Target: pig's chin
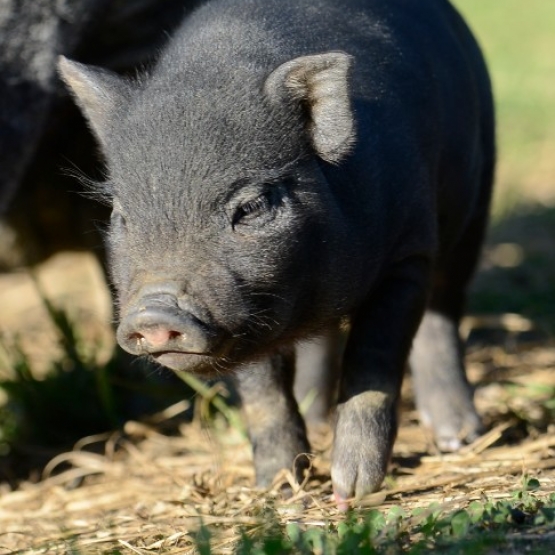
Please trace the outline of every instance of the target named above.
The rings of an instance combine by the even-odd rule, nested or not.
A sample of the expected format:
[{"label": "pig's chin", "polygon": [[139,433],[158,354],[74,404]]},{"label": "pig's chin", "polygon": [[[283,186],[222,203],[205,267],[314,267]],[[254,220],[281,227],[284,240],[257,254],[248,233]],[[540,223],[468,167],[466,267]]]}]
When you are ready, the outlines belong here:
[{"label": "pig's chin", "polygon": [[173,351],[155,353],[150,355],[153,360],[165,367],[177,372],[184,371],[204,377],[210,377],[226,373],[231,370],[221,359],[206,355],[185,352]]}]

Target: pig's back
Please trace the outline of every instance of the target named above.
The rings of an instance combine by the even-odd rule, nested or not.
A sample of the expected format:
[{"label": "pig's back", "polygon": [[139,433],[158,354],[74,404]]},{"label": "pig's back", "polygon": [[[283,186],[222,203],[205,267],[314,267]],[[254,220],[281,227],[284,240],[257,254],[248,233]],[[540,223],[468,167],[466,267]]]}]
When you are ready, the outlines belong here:
[{"label": "pig's back", "polygon": [[[215,0],[202,6],[188,18],[157,69],[159,75],[170,74],[186,83],[192,97],[206,97],[206,106],[215,105],[221,90],[238,91],[237,105],[244,91],[261,95],[265,79],[279,65],[296,57],[336,50],[347,52],[354,58],[351,74],[351,90],[357,130],[357,141],[346,172],[324,167],[333,182],[348,178],[358,191],[354,212],[361,206],[379,205],[379,214],[365,212],[359,217],[379,219],[389,215],[381,228],[391,244],[387,249],[400,258],[408,253],[397,252],[394,243],[402,244],[411,251],[436,249],[438,242],[447,246],[455,241],[480,202],[480,177],[493,162],[493,112],[489,80],[480,51],[464,22],[445,0],[282,0]],[[436,217],[422,220],[421,215],[434,209]],[[399,198],[403,198],[403,210],[398,209]]]}]

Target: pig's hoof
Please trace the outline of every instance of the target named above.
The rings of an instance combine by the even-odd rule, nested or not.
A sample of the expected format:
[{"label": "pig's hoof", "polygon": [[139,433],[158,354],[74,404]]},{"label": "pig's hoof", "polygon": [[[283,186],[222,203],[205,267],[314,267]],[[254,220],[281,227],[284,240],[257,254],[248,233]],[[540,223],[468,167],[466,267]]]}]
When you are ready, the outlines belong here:
[{"label": "pig's hoof", "polygon": [[432,431],[438,449],[443,452],[455,452],[465,445],[474,441],[483,433],[483,424],[475,409],[470,396],[459,396],[438,395],[426,397],[419,405],[422,423]]},{"label": "pig's hoof", "polygon": [[335,499],[340,510],[346,510],[350,498],[360,498],[379,489],[385,475],[396,430],[394,407],[387,395],[376,392],[367,392],[354,397],[338,406],[332,461],[331,474]]},{"label": "pig's hoof", "polygon": [[471,443],[483,433],[483,425],[478,415],[473,411],[461,417],[451,418],[446,418],[439,422],[436,421],[432,427],[436,444],[439,450],[443,452],[455,452],[465,445]]},{"label": "pig's hoof", "polygon": [[282,439],[282,444],[263,441],[264,442],[257,442],[253,441],[254,459],[257,486],[265,488],[271,486],[274,479],[279,472],[283,470],[291,470],[297,482],[301,484],[310,466],[310,459],[309,457],[310,447],[307,440],[302,437],[293,438],[287,437]]},{"label": "pig's hoof", "polygon": [[348,498],[344,497],[342,493],[337,491],[334,489],[333,497],[339,511],[346,512],[350,507],[350,503]]}]

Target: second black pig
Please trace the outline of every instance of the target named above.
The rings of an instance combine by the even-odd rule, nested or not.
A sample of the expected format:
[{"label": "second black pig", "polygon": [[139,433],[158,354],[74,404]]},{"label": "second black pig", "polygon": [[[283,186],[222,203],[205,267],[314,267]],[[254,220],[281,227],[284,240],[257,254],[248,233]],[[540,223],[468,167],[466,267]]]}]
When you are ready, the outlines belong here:
[{"label": "second black pig", "polygon": [[62,59],[59,68],[104,149],[109,177],[100,192],[114,205],[108,237],[112,274],[119,301],[118,343],[130,353],[149,356],[168,368],[205,375],[236,375],[252,439],[258,484],[267,485],[282,466],[304,468],[299,455],[309,449],[304,425],[292,392],[294,367],[291,352],[297,341],[327,333],[348,317],[350,330],[342,361],[331,473],[337,501],[376,490],[383,480],[397,428],[396,412],[403,372],[414,340],[411,362],[420,411],[443,449],[454,449],[480,432],[480,424],[465,375],[458,332],[466,286],[476,263],[487,217],[494,161],[493,111],[489,80],[481,53],[463,20],[445,0],[212,0],[186,19],[151,74],[127,81],[105,71]]}]

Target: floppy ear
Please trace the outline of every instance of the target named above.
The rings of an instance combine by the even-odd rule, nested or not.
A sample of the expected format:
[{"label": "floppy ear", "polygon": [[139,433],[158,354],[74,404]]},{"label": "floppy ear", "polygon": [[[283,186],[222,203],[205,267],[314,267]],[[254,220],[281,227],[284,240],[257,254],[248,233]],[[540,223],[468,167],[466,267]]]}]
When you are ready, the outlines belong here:
[{"label": "floppy ear", "polygon": [[106,146],[106,139],[111,127],[111,123],[116,109],[128,100],[131,92],[131,85],[121,77],[104,69],[93,66],[89,66],[69,60],[61,55],[58,60],[58,69],[62,79],[70,90],[102,146]]},{"label": "floppy ear", "polygon": [[348,80],[348,74],[352,59],[350,55],[340,52],[329,52],[322,54],[299,57],[285,63],[273,71],[267,79],[265,85],[265,92],[273,101],[298,102],[305,106],[309,115],[308,130],[313,147],[319,156],[328,162],[337,163],[348,154],[355,140],[354,122],[350,102]]}]

